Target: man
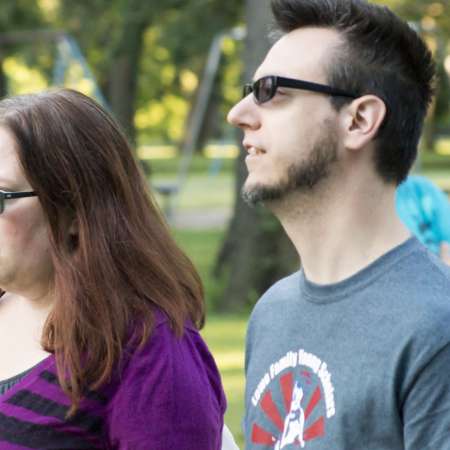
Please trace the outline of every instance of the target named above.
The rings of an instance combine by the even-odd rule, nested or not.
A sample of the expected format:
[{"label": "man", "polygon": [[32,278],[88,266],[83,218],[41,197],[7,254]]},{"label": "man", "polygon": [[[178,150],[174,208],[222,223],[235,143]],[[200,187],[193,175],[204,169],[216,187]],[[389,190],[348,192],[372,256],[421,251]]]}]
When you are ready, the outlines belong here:
[{"label": "man", "polygon": [[[431,99],[434,68],[431,55],[415,32],[387,9],[358,0],[273,0],[272,7],[281,35],[255,73],[253,84],[246,85],[244,98],[229,112],[229,121],[243,130],[248,174],[242,193],[250,203],[263,202],[279,219],[301,257],[302,270],[275,284],[259,301],[252,314],[247,335],[245,436],[247,449],[380,450],[441,450],[450,448],[450,274],[448,268],[411,236],[394,211],[396,186],[405,179],[416,156],[417,145],[426,111]],[[303,437],[287,440],[286,419],[302,388],[299,409],[304,411]]]}]

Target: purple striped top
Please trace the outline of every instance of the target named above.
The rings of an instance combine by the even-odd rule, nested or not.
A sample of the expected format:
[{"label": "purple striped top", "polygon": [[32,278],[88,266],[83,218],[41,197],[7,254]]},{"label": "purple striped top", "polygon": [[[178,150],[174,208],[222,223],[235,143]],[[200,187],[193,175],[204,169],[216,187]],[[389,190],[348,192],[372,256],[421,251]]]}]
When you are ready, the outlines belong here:
[{"label": "purple striped top", "polygon": [[221,434],[226,403],[217,367],[206,345],[195,328],[187,324],[182,338],[175,337],[165,317],[159,314],[150,339],[142,348],[134,352],[116,371],[110,382],[99,390],[86,393],[76,414],[70,419],[65,418],[70,402],[60,387],[56,378],[55,357],[51,355],[36,366],[20,381],[0,397],[0,450],[47,449],[64,449],[171,450],[218,450],[221,446]]}]

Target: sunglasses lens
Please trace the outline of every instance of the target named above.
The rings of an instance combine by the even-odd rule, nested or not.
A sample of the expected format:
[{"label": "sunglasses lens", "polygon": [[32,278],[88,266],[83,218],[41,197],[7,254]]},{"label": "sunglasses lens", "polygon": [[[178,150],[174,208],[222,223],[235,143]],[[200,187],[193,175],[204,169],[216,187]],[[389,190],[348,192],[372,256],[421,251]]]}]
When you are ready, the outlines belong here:
[{"label": "sunglasses lens", "polygon": [[248,83],[249,84],[245,84],[243,88],[243,98],[247,97],[251,92],[252,94],[253,88],[252,84]]},{"label": "sunglasses lens", "polygon": [[265,77],[258,80],[254,83],[254,94],[256,99],[258,103],[263,103],[269,101],[274,95],[276,89],[273,77]]}]

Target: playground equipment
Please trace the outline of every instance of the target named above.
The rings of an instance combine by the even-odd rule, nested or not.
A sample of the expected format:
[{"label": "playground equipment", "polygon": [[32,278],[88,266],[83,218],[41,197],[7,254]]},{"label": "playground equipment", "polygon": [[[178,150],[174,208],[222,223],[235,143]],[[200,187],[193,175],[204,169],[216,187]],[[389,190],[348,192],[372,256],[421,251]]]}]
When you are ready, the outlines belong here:
[{"label": "playground equipment", "polygon": [[78,64],[81,70],[81,75],[83,79],[88,80],[92,83],[92,95],[105,107],[107,107],[107,103],[96,82],[94,76],[75,39],[71,36],[67,34],[61,34],[56,42],[57,48],[57,57],[53,73],[53,84],[57,86],[61,86],[65,84],[67,74],[74,63]]},{"label": "playground equipment", "polygon": [[218,34],[213,40],[210,47],[204,71],[199,85],[199,89],[196,101],[193,106],[190,118],[185,128],[186,132],[180,152],[182,156],[175,180],[171,182],[163,183],[158,183],[154,187],[163,198],[163,209],[169,221],[173,218],[174,210],[174,198],[181,190],[186,180],[193,155],[198,146],[201,128],[205,121],[207,112],[212,96],[215,80],[220,67],[223,43],[226,38],[231,38],[235,40],[243,40],[247,32],[244,27],[237,27],[230,30]]},{"label": "playground equipment", "polygon": [[[34,30],[32,31],[20,31],[16,32],[0,33],[0,50],[5,47],[21,44],[36,45],[40,43],[46,44],[50,43],[55,45],[56,55],[53,70],[53,78],[48,85],[57,86],[61,86],[68,85],[76,88],[95,98],[100,103],[107,108],[107,103],[98,86],[95,77],[92,72],[75,39],[70,35],[62,31],[56,30]],[[72,76],[75,72],[76,77]]]},{"label": "playground equipment", "polygon": [[[199,85],[199,90],[185,129],[185,135],[180,150],[181,158],[175,179],[169,182],[157,183],[153,186],[163,199],[163,209],[169,221],[173,218],[174,210],[174,198],[180,193],[186,180],[192,160],[193,155],[198,146],[201,129],[205,121],[208,108],[212,97],[215,80],[220,69],[222,54],[223,43],[225,39],[242,40],[246,33],[244,27],[237,27],[230,30],[217,34],[211,43],[204,70]],[[59,30],[35,30],[6,33],[0,33],[0,48],[13,45],[24,44],[53,43],[56,49],[56,55],[51,82],[50,84],[56,86],[72,85],[76,84],[70,79],[73,72],[77,73],[78,80],[88,80],[81,86],[89,88],[89,92],[84,92],[93,97],[109,110],[108,105],[85,58],[76,41],[71,35]],[[74,65],[78,66],[78,70],[74,71]],[[78,90],[82,90],[79,86],[75,86]]]}]

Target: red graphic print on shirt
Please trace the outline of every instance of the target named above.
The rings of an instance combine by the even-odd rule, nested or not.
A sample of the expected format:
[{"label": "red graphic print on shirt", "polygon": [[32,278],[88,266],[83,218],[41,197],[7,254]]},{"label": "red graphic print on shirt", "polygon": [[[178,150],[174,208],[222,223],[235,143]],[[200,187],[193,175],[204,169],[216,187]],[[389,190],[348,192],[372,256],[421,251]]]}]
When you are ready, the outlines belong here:
[{"label": "red graphic print on shirt", "polygon": [[252,397],[252,403],[259,411],[258,418],[252,423],[251,436],[252,443],[276,450],[299,448],[307,448],[308,441],[323,437],[325,433],[325,421],[335,415],[334,391],[327,365],[314,355],[301,349],[299,352],[289,352],[278,361],[270,366],[269,370],[260,381]]}]

